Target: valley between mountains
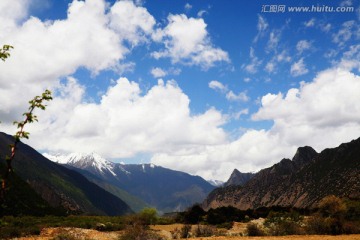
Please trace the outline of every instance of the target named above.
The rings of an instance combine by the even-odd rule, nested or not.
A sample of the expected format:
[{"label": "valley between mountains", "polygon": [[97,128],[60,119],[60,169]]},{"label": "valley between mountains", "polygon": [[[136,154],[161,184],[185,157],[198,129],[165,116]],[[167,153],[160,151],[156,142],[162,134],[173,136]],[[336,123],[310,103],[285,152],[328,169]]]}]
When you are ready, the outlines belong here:
[{"label": "valley between mountains", "polygon": [[[242,173],[235,169],[229,180],[220,187],[216,187],[200,177],[150,164],[124,164],[110,162],[95,153],[87,154],[74,153],[65,156],[57,155],[41,154],[26,144],[20,144],[14,164],[15,173],[13,177],[13,183],[8,193],[9,203],[4,205],[2,214],[42,214],[62,212],[68,214],[84,214],[121,215],[133,212],[137,212],[146,207],[154,207],[161,213],[183,211],[197,203],[201,203],[205,210],[226,206],[232,206],[242,210],[276,206],[303,208],[315,208],[317,203],[326,196],[333,195],[344,198],[355,199],[360,199],[360,138],[331,149],[326,149],[319,154],[309,146],[299,148],[292,159],[284,159],[272,166],[255,173]],[[3,160],[8,147],[12,140],[12,136],[0,133],[0,155]],[[26,201],[21,197],[14,196],[27,196]]]}]

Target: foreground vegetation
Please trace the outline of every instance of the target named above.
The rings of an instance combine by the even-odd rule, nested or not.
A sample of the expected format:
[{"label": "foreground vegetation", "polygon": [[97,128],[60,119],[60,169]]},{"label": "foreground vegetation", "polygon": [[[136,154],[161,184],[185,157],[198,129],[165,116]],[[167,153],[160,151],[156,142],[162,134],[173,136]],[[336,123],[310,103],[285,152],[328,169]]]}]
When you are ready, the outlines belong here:
[{"label": "foreground vegetation", "polygon": [[[242,211],[229,207],[213,209],[206,212],[197,205],[182,213],[159,217],[155,209],[147,208],[135,215],[114,217],[100,216],[48,216],[40,217],[20,216],[16,217],[7,216],[0,218],[0,239],[12,238],[30,235],[39,235],[43,228],[71,228],[94,229],[100,231],[119,231],[116,240],[161,240],[197,237],[226,236],[274,236],[297,235],[329,235],[352,234],[360,234],[360,202],[340,199],[334,196],[329,196],[320,201],[319,208],[312,211],[276,207],[272,208],[263,208],[255,210]],[[62,236],[66,233],[60,233],[58,239],[77,239],[70,236]],[[164,225],[164,227],[154,227],[155,223]]]}]

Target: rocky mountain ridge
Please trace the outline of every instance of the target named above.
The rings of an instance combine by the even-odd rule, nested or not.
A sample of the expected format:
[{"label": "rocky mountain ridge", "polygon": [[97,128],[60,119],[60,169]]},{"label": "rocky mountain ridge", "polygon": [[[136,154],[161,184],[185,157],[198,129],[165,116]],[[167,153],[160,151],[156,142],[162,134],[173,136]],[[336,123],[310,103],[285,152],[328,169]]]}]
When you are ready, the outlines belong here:
[{"label": "rocky mountain ridge", "polygon": [[202,204],[205,209],[215,208],[223,206],[233,206],[243,210],[261,207],[281,206],[285,207],[310,208],[315,207],[319,200],[328,195],[335,195],[341,197],[360,198],[360,138],[347,143],[341,144],[340,146],[332,149],[325,149],[320,154],[310,147],[300,147],[292,159],[284,159],[271,167],[262,170],[257,173],[243,186],[231,186],[215,189]]},{"label": "rocky mountain ridge", "polygon": [[234,170],[227,181],[223,185],[224,187],[231,186],[242,186],[246,184],[255,174],[256,173],[243,173],[236,169],[234,169]]}]

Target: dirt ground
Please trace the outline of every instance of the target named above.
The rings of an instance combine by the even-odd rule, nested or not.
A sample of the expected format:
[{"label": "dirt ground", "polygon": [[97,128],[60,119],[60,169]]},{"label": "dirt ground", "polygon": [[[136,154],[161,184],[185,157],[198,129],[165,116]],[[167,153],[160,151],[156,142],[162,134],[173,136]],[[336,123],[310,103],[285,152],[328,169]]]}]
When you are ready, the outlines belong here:
[{"label": "dirt ground", "polygon": [[[58,228],[46,228],[42,230],[40,236],[34,236],[19,238],[16,240],[50,240],[57,236],[62,235],[69,235],[79,240],[118,240],[121,232],[101,232],[94,230],[89,229],[71,228],[64,228],[60,227]],[[313,235],[307,236],[301,235],[303,236],[290,236],[268,237],[270,236],[262,237],[241,237],[237,236],[231,237],[232,236],[222,237],[210,237],[190,238],[187,240],[295,240],[299,240],[303,239],[310,240],[360,240],[360,235],[351,235],[331,236],[327,236]],[[171,239],[170,231],[173,231],[182,227],[182,224],[175,224],[171,225],[160,225],[152,226],[152,229],[165,236]],[[244,228],[244,224],[240,223],[236,223],[234,227],[228,233],[235,233],[243,232]]]},{"label": "dirt ground", "polygon": [[62,235],[68,235],[80,240],[86,240],[90,239],[97,240],[118,240],[120,233],[121,232],[100,232],[96,230],[90,229],[70,228],[66,228],[60,227],[58,228],[44,228],[41,232],[39,236],[34,236],[18,238],[16,239],[21,240],[48,240],[52,239],[57,236]]},{"label": "dirt ground", "polygon": [[351,235],[331,236],[313,235],[309,236],[305,235],[300,235],[302,236],[280,236],[252,237],[220,237],[200,238],[190,238],[187,240],[239,240],[295,240],[299,240],[303,239],[308,240],[360,240],[360,235]]}]

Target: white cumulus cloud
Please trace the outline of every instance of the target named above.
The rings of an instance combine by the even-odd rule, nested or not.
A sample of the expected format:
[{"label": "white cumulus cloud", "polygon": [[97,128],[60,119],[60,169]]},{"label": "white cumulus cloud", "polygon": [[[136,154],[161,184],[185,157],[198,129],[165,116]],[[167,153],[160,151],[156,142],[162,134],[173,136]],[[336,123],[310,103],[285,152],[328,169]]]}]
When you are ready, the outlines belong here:
[{"label": "white cumulus cloud", "polygon": [[4,120],[11,119],[19,115],[27,100],[40,93],[46,88],[53,89],[57,87],[61,78],[72,75],[80,68],[86,68],[94,74],[110,69],[120,73],[124,68],[123,66],[133,68],[134,63],[121,63],[130,51],[125,42],[135,45],[145,41],[145,37],[152,32],[154,20],[144,8],[135,6],[131,1],[120,1],[111,6],[102,0],[73,1],[69,5],[66,19],[51,21],[43,21],[38,18],[28,16],[29,2],[24,0],[14,1],[2,0],[0,4],[1,18],[0,30],[1,30],[0,42],[10,44],[15,47],[11,52],[11,56],[4,64],[0,64],[0,100],[2,104],[0,112]]},{"label": "white cumulus cloud", "polygon": [[200,66],[204,69],[207,69],[213,66],[217,62],[229,62],[228,53],[219,48],[214,47],[210,40],[206,28],[206,24],[202,18],[189,18],[183,14],[175,15],[170,14],[168,17],[168,25],[163,29],[158,29],[153,36],[153,40],[165,43],[165,50],[157,51],[152,53],[152,56],[157,59],[162,58],[170,58],[173,63],[182,63],[188,65],[195,65]]},{"label": "white cumulus cloud", "polygon": [[103,95],[99,103],[90,103],[84,102],[84,89],[74,78],[69,78],[65,84],[59,86],[59,96],[49,103],[47,111],[39,114],[40,122],[29,128],[32,133],[31,145],[48,152],[72,152],[76,151],[85,152],[95,151],[107,158],[122,158],[133,157],[141,153],[150,154],[154,153],[179,154],[196,149],[204,148],[209,145],[215,145],[226,141],[226,133],[221,127],[225,122],[225,118],[220,112],[213,108],[208,109],[205,113],[195,115],[191,114],[189,106],[190,100],[177,85],[175,81],[169,81],[165,83],[161,80],[147,92],[143,93],[138,84],[125,78],[118,79],[115,85],[109,88],[107,92]]}]

